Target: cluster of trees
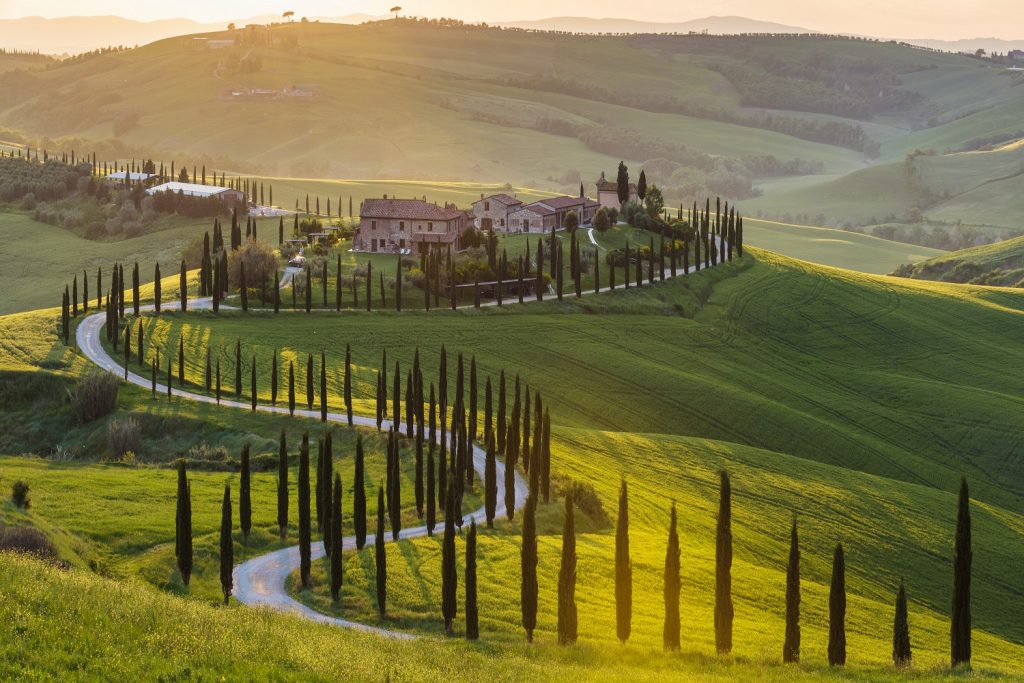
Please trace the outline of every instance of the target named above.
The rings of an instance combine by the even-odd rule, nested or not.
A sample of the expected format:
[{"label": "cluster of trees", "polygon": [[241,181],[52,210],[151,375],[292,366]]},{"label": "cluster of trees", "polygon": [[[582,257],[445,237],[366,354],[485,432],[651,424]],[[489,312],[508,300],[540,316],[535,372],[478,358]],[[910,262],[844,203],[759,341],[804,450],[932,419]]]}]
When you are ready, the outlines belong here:
[{"label": "cluster of trees", "polygon": [[0,155],[0,201],[5,202],[21,201],[30,196],[34,200],[52,200],[61,199],[78,190],[80,179],[90,178],[90,166],[86,163],[66,163],[58,159],[30,160],[26,157]]}]

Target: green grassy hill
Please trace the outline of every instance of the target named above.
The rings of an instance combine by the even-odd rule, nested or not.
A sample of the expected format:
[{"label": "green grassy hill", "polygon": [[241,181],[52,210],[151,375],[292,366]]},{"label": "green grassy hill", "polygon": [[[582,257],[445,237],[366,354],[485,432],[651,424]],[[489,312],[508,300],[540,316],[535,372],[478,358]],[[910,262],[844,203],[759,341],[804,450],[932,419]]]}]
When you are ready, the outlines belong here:
[{"label": "green grassy hill", "polygon": [[912,264],[907,264],[897,269],[895,274],[916,279],[1004,286],[1024,287],[1024,236],[1006,241],[949,253]]}]

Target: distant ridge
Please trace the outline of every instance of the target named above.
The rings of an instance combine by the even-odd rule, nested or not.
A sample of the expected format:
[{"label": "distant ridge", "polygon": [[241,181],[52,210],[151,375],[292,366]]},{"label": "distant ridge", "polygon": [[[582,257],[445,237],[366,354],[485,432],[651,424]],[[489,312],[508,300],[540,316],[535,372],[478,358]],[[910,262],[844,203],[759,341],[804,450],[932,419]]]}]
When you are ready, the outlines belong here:
[{"label": "distant ridge", "polygon": [[578,33],[675,33],[706,32],[716,34],[767,33],[819,33],[811,29],[737,16],[710,16],[683,22],[648,22],[618,18],[556,17],[538,20],[495,22],[500,26],[539,30],[548,30]]}]

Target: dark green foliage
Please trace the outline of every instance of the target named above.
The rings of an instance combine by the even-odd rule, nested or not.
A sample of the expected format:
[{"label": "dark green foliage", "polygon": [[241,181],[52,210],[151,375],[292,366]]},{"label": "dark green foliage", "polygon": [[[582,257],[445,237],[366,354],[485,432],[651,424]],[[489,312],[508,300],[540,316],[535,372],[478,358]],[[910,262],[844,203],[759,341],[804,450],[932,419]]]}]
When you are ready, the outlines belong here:
[{"label": "dark green foliage", "polygon": [[190,485],[187,478],[185,460],[180,460],[178,464],[178,477],[176,519],[176,533],[175,554],[179,571],[184,585],[188,587],[193,566],[193,547]]},{"label": "dark green foliage", "polygon": [[[161,310],[161,277],[159,264],[155,264],[154,279],[154,309],[157,314],[159,314]],[[97,302],[97,307],[99,307],[99,302]],[[103,291],[98,289],[98,292]]]},{"label": "dark green foliage", "polygon": [[846,602],[845,573],[845,562],[842,544],[838,542],[834,552],[829,600],[829,620],[828,661],[831,666],[843,666],[846,661],[846,639],[845,624]]},{"label": "dark green foliage", "polygon": [[496,461],[495,445],[493,435],[487,440],[484,480],[484,492],[486,521],[488,528],[492,528],[495,515],[497,502]]},{"label": "dark green foliage", "polygon": [[276,407],[279,380],[278,379],[278,358],[277,349],[275,348],[273,353],[271,375],[271,404]]},{"label": "dark green foliage", "polygon": [[384,539],[385,527],[385,520],[384,491],[379,487],[378,492],[377,523],[375,537],[375,564],[376,594],[378,610],[381,617],[385,616],[386,608],[386,599],[387,573],[386,552]]},{"label": "dark green foliage", "polygon": [[278,466],[277,497],[277,517],[280,535],[282,539],[286,538],[288,523],[288,510],[289,504],[288,481],[289,468],[285,429],[281,429],[280,436]]},{"label": "dark green foliage", "polygon": [[294,415],[296,399],[295,388],[295,378],[294,361],[289,361],[288,399],[288,409],[290,415]]},{"label": "dark green foliage", "polygon": [[251,508],[251,476],[250,453],[250,445],[247,441],[243,446],[241,457],[241,466],[239,484],[239,491],[240,499],[239,503],[240,525],[243,536],[243,540],[246,544],[252,527]]},{"label": "dark green foliage", "polygon": [[621,484],[619,500],[616,537],[615,576],[615,592],[617,636],[620,642],[624,643],[628,640],[631,630],[632,602],[632,569],[630,557],[629,540],[628,491],[627,484],[624,479]]},{"label": "dark green foliage", "polygon": [[355,469],[353,483],[353,524],[357,549],[361,550],[365,544],[367,531],[367,511],[366,504],[364,450],[361,433],[357,438],[355,462]]},{"label": "dark green foliage", "polygon": [[907,599],[904,580],[901,576],[895,607],[893,631],[893,661],[895,666],[899,668],[907,667],[911,664],[912,656],[909,628]]},{"label": "dark green foliage", "polygon": [[251,409],[254,413],[257,408],[258,391],[257,390],[257,370],[256,357],[254,354],[250,368],[250,399]]},{"label": "dark green foliage", "polygon": [[309,586],[311,563],[311,525],[310,494],[309,451],[309,440],[308,433],[303,433],[298,472],[298,504],[299,526],[300,566],[300,576],[303,589]]},{"label": "dark green foliage", "polygon": [[[182,313],[187,311],[187,299],[188,295],[187,290],[187,273],[185,261],[181,261],[180,270],[179,282],[180,304]],[[243,298],[243,305],[244,303],[244,296]]]},{"label": "dark green foliage", "polygon": [[798,534],[796,520],[794,516],[791,531],[791,540],[789,558],[787,567],[786,586],[785,636],[783,652],[783,661],[787,663],[795,663],[800,661],[800,652],[801,634],[799,622],[801,596],[800,591],[800,555]]},{"label": "dark green foliage", "polygon": [[220,580],[225,606],[229,603],[233,587],[233,552],[234,548],[232,534],[232,510],[229,484],[225,484],[224,494],[222,504],[222,512],[220,532]]},{"label": "dark green foliage", "polygon": [[522,534],[521,557],[521,622],[526,633],[528,642],[532,642],[534,630],[536,626],[538,599],[537,562],[537,535],[535,518],[536,506],[536,499],[531,495],[527,500],[524,510]]},{"label": "dark green foliage", "polygon": [[475,520],[472,520],[466,541],[465,580],[466,640],[475,640],[479,639],[479,626],[477,592],[477,567],[476,558],[477,532]]},{"label": "dark green foliage", "polygon": [[342,549],[343,534],[342,529],[342,486],[340,474],[335,474],[330,519],[329,535],[331,540],[330,565],[332,599],[335,603],[339,602],[343,576]]},{"label": "dark green foliage", "polygon": [[312,410],[315,398],[314,393],[314,368],[312,355],[308,353],[306,368],[306,401],[308,410]]},{"label": "dark green foliage", "polygon": [[320,377],[320,412],[321,422],[327,422],[327,386],[325,353],[322,350],[321,354]]},{"label": "dark green foliage", "polygon": [[731,592],[732,538],[731,525],[731,488],[728,473],[723,470],[720,474],[720,501],[716,532],[716,569],[714,618],[716,649],[719,654],[726,654],[732,651],[732,626],[734,613]]},{"label": "dark green foliage", "polygon": [[445,523],[442,547],[442,612],[446,633],[451,634],[457,607],[457,576],[455,552],[455,536],[454,507],[456,496],[453,489],[455,477],[449,477],[446,497]]},{"label": "dark green foliage", "polygon": [[346,409],[347,421],[350,427],[353,423],[352,382],[351,350],[349,344],[346,344],[344,375],[344,401]]},{"label": "dark green foliage", "polygon": [[664,593],[665,615],[663,630],[663,648],[668,651],[678,651],[680,647],[680,550],[677,529],[677,519],[676,506],[673,501],[670,511],[670,521],[664,572]]},{"label": "dark green foliage", "polygon": [[571,493],[565,496],[565,511],[562,536],[562,550],[558,586],[558,612],[557,623],[558,643],[562,645],[575,644],[578,633],[578,618],[575,597],[577,559],[573,501]]},{"label": "dark green foliage", "polygon": [[958,511],[953,559],[954,576],[953,587],[951,629],[951,666],[969,666],[971,659],[971,579],[972,547],[969,491],[966,477],[962,477],[958,500]]},{"label": "dark green foliage", "polygon": [[425,509],[427,536],[432,536],[436,521],[436,501],[435,462],[434,455],[435,443],[430,441],[427,460],[426,481],[426,511]]}]

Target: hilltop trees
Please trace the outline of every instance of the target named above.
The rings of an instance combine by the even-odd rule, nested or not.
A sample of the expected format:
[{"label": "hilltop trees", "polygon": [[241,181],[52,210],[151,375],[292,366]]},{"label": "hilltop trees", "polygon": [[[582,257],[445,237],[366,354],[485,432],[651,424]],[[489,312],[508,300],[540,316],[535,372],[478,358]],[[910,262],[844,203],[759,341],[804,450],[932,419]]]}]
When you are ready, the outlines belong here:
[{"label": "hilltop trees", "polygon": [[958,511],[953,559],[954,576],[953,585],[951,631],[951,666],[969,666],[971,658],[971,576],[972,551],[970,509],[970,501],[966,477],[962,477],[960,486],[958,502]]},{"label": "hilltop trees", "polygon": [[845,574],[845,563],[843,547],[841,543],[837,543],[834,552],[832,574],[829,599],[829,620],[828,661],[831,666],[840,666],[845,665],[846,657],[846,642],[845,623],[846,601]]},{"label": "hilltop trees", "polygon": [[621,483],[618,510],[618,517],[616,531],[615,582],[617,636],[620,642],[624,643],[628,640],[631,630],[632,602],[632,569],[629,548],[628,488],[624,479]]},{"label": "hilltop trees", "polygon": [[717,523],[716,542],[716,575],[714,621],[717,653],[728,654],[732,649],[732,635],[733,607],[731,592],[732,539],[731,524],[731,488],[728,473],[723,470],[720,474],[720,503]]},{"label": "hilltop trees", "polygon": [[787,567],[786,588],[785,637],[783,651],[783,661],[787,663],[795,663],[800,661],[800,642],[801,636],[799,622],[800,596],[800,555],[797,526],[795,516],[791,528],[791,533],[789,559]]}]

